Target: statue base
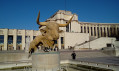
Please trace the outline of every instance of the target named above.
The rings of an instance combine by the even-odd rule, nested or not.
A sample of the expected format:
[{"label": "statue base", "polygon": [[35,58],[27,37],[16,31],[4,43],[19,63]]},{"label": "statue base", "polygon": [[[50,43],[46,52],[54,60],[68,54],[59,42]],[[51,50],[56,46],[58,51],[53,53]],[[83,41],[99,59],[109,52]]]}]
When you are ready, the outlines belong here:
[{"label": "statue base", "polygon": [[60,53],[58,52],[36,52],[38,53],[33,53],[32,56],[32,71],[58,71],[60,68]]}]

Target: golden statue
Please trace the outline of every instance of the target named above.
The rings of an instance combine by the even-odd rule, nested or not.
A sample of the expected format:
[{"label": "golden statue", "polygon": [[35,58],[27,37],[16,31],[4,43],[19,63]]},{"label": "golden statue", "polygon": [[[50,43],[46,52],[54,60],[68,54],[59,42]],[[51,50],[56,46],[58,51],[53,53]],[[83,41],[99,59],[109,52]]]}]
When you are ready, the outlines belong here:
[{"label": "golden statue", "polygon": [[44,47],[52,47],[53,49],[54,44],[54,40],[57,40],[59,37],[59,33],[63,32],[61,31],[63,30],[59,30],[59,27],[66,27],[71,21],[74,15],[73,15],[69,21],[65,24],[61,24],[54,22],[39,22],[40,10],[37,18],[37,24],[41,26],[39,27],[43,26],[47,26],[45,28],[41,29],[40,28],[40,32],[43,34],[41,35],[36,36],[34,40],[30,43],[29,52],[30,54],[29,55],[30,57],[32,53],[36,50],[38,49],[36,48],[40,45]]}]

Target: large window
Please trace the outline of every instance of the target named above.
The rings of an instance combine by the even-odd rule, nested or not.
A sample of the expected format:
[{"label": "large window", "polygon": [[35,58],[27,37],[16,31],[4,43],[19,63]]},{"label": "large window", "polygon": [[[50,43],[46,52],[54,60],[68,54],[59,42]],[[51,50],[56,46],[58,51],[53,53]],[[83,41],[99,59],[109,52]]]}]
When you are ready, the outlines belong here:
[{"label": "large window", "polygon": [[17,36],[17,45],[16,50],[21,50],[22,46],[22,36]]},{"label": "large window", "polygon": [[110,26],[110,31],[111,35],[109,36],[112,36],[112,28]]},{"label": "large window", "polygon": [[100,27],[101,33],[100,32],[102,38],[102,27]]},{"label": "large window", "polygon": [[87,27],[88,31],[89,34],[89,27]]},{"label": "large window", "polygon": [[86,33],[86,27],[84,25],[84,33]]},{"label": "large window", "polygon": [[94,27],[94,34],[96,37],[96,27]]},{"label": "large window", "polygon": [[119,28],[117,28],[117,34],[119,37]]},{"label": "large window", "polygon": [[104,37],[106,37],[106,31],[104,26]]},{"label": "large window", "polygon": [[117,27],[117,41],[119,41],[119,27]]},{"label": "large window", "polygon": [[93,36],[92,26],[91,29],[91,36]]},{"label": "large window", "polygon": [[14,36],[10,35],[8,37],[8,44],[13,44],[13,37]]},{"label": "large window", "polygon": [[109,38],[109,28],[107,26],[107,34]]},{"label": "large window", "polygon": [[116,37],[116,31],[114,26],[113,30],[112,37]]},{"label": "large window", "polygon": [[111,47],[111,44],[107,44],[107,47]]},{"label": "large window", "polygon": [[22,42],[22,36],[17,36],[17,44],[21,44]]},{"label": "large window", "polygon": [[0,44],[4,44],[4,35],[0,35]]},{"label": "large window", "polygon": [[65,43],[63,41],[63,39],[65,38],[61,37],[61,44]]},{"label": "large window", "polygon": [[[69,25],[67,25],[66,28],[66,32],[69,32]],[[66,23],[67,23],[67,22],[66,21]]]},{"label": "large window", "polygon": [[33,38],[34,40],[36,36],[33,36]]},{"label": "large window", "polygon": [[82,29],[82,25],[81,28],[81,33],[83,33]]},{"label": "large window", "polygon": [[97,27],[97,28],[98,38],[99,36],[99,27]]},{"label": "large window", "polygon": [[54,40],[54,44],[57,44],[57,40]]}]

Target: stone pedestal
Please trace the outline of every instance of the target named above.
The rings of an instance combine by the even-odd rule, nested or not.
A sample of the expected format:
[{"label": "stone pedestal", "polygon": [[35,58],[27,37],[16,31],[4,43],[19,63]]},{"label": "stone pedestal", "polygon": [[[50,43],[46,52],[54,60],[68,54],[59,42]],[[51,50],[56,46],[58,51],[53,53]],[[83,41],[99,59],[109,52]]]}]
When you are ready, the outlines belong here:
[{"label": "stone pedestal", "polygon": [[58,71],[60,68],[60,55],[59,54],[61,53],[57,52],[36,52],[38,53],[33,53],[32,58],[32,71]]}]

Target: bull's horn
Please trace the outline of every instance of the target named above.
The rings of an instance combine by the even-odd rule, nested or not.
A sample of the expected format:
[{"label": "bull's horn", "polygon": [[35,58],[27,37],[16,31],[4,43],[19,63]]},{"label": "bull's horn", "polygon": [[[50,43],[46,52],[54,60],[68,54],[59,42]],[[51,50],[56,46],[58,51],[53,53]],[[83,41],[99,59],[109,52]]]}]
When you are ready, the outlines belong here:
[{"label": "bull's horn", "polygon": [[65,27],[66,26],[71,22],[74,15],[73,15],[69,21],[65,24],[59,24],[59,27]]},{"label": "bull's horn", "polygon": [[47,22],[39,22],[40,12],[41,11],[39,11],[37,19],[37,21],[36,21],[38,25],[45,26],[47,25]]}]

